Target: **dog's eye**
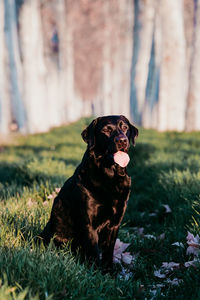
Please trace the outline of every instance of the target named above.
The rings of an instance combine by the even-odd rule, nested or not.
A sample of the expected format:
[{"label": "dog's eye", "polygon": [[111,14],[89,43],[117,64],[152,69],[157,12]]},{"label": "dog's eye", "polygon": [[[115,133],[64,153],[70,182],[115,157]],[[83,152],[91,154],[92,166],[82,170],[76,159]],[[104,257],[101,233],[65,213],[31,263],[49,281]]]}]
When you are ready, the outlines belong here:
[{"label": "dog's eye", "polygon": [[123,131],[127,131],[128,130],[128,126],[126,125],[122,125],[122,129]]},{"label": "dog's eye", "polygon": [[103,128],[103,132],[106,133],[112,134],[111,133],[113,132],[113,128],[111,126],[107,126]]}]

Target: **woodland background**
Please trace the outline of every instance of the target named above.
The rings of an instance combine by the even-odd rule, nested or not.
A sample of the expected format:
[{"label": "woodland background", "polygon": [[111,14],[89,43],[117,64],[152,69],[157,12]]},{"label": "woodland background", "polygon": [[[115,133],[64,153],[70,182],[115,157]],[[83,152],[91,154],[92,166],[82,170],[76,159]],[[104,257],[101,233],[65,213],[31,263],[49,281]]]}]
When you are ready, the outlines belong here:
[{"label": "woodland background", "polygon": [[200,0],[19,0],[0,0],[0,133],[7,134],[12,131],[17,131],[25,133],[47,132],[50,128],[74,121],[83,116],[114,114],[124,114],[137,124],[147,128],[155,128],[161,131],[170,130],[185,131],[200,130]]}]

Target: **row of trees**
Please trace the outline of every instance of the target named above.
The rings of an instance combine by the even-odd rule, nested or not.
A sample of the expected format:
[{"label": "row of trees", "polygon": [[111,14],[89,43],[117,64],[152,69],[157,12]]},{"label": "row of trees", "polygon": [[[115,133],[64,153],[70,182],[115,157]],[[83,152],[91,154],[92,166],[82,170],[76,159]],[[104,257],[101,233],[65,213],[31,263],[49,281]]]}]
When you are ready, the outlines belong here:
[{"label": "row of trees", "polygon": [[32,133],[46,131],[52,127],[76,120],[82,116],[91,115],[124,114],[138,124],[147,127],[152,127],[161,130],[200,130],[200,97],[200,51],[200,0],[56,0],[0,0],[0,132],[5,134],[12,130]]}]

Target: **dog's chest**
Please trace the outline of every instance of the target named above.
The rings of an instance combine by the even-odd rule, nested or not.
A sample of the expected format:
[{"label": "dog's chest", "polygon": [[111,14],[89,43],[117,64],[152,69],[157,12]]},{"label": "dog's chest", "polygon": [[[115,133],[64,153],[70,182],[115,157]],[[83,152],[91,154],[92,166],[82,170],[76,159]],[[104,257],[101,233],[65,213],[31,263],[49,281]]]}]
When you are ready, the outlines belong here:
[{"label": "dog's chest", "polygon": [[120,224],[126,209],[128,197],[128,195],[124,198],[116,199],[104,199],[103,203],[99,203],[93,206],[93,213],[92,211],[90,215],[91,217],[91,222],[94,229],[100,229],[106,226],[110,227],[117,226]]}]

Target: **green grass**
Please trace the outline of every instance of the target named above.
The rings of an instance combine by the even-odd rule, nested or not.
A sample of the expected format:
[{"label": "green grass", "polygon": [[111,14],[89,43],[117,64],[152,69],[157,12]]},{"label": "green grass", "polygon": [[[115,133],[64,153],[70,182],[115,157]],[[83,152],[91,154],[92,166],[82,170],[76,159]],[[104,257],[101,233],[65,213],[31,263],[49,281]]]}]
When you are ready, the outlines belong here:
[{"label": "green grass", "polygon": [[[0,146],[0,197],[1,201],[0,218],[0,299],[100,299],[200,299],[200,266],[188,268],[183,267],[172,271],[169,275],[170,279],[177,278],[182,280],[179,285],[174,286],[154,276],[154,271],[159,269],[163,262],[175,261],[182,264],[194,258],[186,256],[186,236],[188,230],[195,234],[200,233],[200,133],[159,133],[153,130],[145,130],[141,129],[136,147],[130,149],[131,161],[127,170],[132,178],[132,191],[125,217],[120,229],[119,236],[122,241],[132,243],[127,250],[136,255],[135,263],[130,268],[133,276],[126,280],[117,275],[104,275],[85,264],[80,264],[78,258],[73,257],[68,248],[59,250],[50,245],[47,250],[34,244],[34,238],[43,228],[49,217],[52,201],[48,196],[52,194],[57,187],[61,187],[65,180],[72,175],[76,167],[79,163],[87,145],[81,139],[80,133],[90,120],[84,118],[78,122],[68,126],[55,129],[45,134],[15,137],[12,144]],[[156,237],[165,232],[165,239],[148,239],[145,235],[150,234]],[[183,242],[184,248],[172,246],[173,242]],[[171,213],[166,213],[163,203],[171,208]],[[144,227],[144,234],[138,234],[138,228]],[[165,283],[163,287],[157,285]]]}]

